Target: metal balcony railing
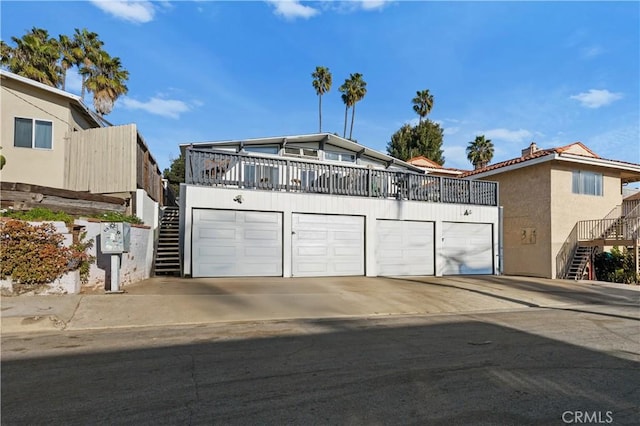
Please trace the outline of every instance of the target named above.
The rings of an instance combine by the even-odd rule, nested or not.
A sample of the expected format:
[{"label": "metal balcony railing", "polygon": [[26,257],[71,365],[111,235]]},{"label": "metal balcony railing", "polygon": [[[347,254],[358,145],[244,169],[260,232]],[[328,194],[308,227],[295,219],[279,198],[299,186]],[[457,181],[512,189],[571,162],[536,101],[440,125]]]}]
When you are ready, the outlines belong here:
[{"label": "metal balcony railing", "polygon": [[230,153],[222,151],[187,148],[185,160],[185,180],[187,184],[257,189],[264,190],[328,194],[408,200],[493,206],[498,206],[498,186],[496,182],[475,181],[441,177],[409,172],[378,169],[361,166],[350,166],[299,159],[273,158],[242,153]]}]

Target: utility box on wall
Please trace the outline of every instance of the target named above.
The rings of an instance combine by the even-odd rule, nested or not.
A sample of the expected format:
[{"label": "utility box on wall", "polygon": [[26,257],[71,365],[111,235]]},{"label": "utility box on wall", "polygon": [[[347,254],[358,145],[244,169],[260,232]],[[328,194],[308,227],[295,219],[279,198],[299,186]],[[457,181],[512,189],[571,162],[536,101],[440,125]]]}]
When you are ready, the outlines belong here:
[{"label": "utility box on wall", "polygon": [[129,252],[130,246],[130,224],[123,222],[101,222],[100,245],[101,252],[105,254],[117,254],[127,252]]}]

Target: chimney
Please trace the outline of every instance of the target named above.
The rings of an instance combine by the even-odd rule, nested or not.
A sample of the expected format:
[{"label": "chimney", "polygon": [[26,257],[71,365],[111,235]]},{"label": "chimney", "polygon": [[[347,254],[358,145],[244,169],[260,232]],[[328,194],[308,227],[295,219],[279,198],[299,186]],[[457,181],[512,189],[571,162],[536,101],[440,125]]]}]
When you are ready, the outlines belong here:
[{"label": "chimney", "polygon": [[531,144],[526,148],[521,151],[521,156],[524,157],[529,156],[536,152],[540,150],[537,146],[535,142],[531,142]]}]

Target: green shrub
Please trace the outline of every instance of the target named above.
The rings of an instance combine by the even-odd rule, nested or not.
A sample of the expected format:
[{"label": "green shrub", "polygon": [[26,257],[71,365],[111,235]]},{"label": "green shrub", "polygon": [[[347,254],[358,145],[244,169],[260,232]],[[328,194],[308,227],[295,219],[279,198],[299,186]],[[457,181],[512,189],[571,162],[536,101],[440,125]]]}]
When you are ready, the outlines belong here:
[{"label": "green shrub", "polygon": [[635,273],[635,267],[633,253],[624,246],[621,251],[617,246],[612,248],[610,252],[605,252],[596,254],[594,261],[595,270],[597,279],[603,281],[621,283],[633,283],[638,282],[638,278]]},{"label": "green shrub", "polygon": [[2,263],[0,267],[0,280],[10,276],[14,283],[14,290],[18,293],[23,293],[60,278],[65,272],[80,269],[81,277],[85,270],[84,279],[88,278],[89,266],[95,259],[87,253],[86,249],[92,247],[93,241],[82,242],[82,237],[79,242],[69,247],[63,245],[64,238],[51,223],[45,223],[38,225],[32,225],[22,220],[10,220],[5,222],[0,222],[0,244]]},{"label": "green shrub", "polygon": [[27,221],[61,221],[68,225],[72,225],[74,220],[72,216],[66,213],[58,211],[53,211],[46,208],[37,207],[30,210],[24,211],[14,211],[10,210],[3,213],[2,216]]},{"label": "green shrub", "polygon": [[143,224],[142,220],[136,216],[127,215],[117,212],[108,212],[94,216],[93,217],[101,220],[107,222],[125,222],[133,224]]},{"label": "green shrub", "polygon": [[[38,207],[25,211],[14,211],[10,210],[2,213],[2,216],[27,221],[37,222],[44,221],[62,221],[70,227],[74,224],[74,216],[60,211],[53,211],[47,208]],[[112,222],[125,222],[133,224],[143,224],[143,221],[136,216],[125,215],[118,212],[104,212],[106,213],[97,214],[90,216],[93,218],[99,219],[103,221]]]}]

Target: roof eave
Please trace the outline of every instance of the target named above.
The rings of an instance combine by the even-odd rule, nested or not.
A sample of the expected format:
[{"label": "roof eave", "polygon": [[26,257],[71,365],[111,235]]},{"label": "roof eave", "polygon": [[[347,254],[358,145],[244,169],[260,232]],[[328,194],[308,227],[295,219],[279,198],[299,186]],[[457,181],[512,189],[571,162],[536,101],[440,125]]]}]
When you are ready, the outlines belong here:
[{"label": "roof eave", "polygon": [[184,143],[179,145],[181,152],[185,151],[187,147],[220,146],[231,146],[242,142],[246,144],[274,143],[280,143],[285,140],[291,142],[297,139],[307,139],[306,141],[310,142],[326,140],[343,148],[351,149],[355,152],[364,149],[364,154],[370,157],[395,164],[420,173],[424,173],[423,169],[403,161],[344,138],[328,133],[320,133],[316,134],[312,134],[288,136],[270,137],[261,138],[215,141],[191,143]]}]

